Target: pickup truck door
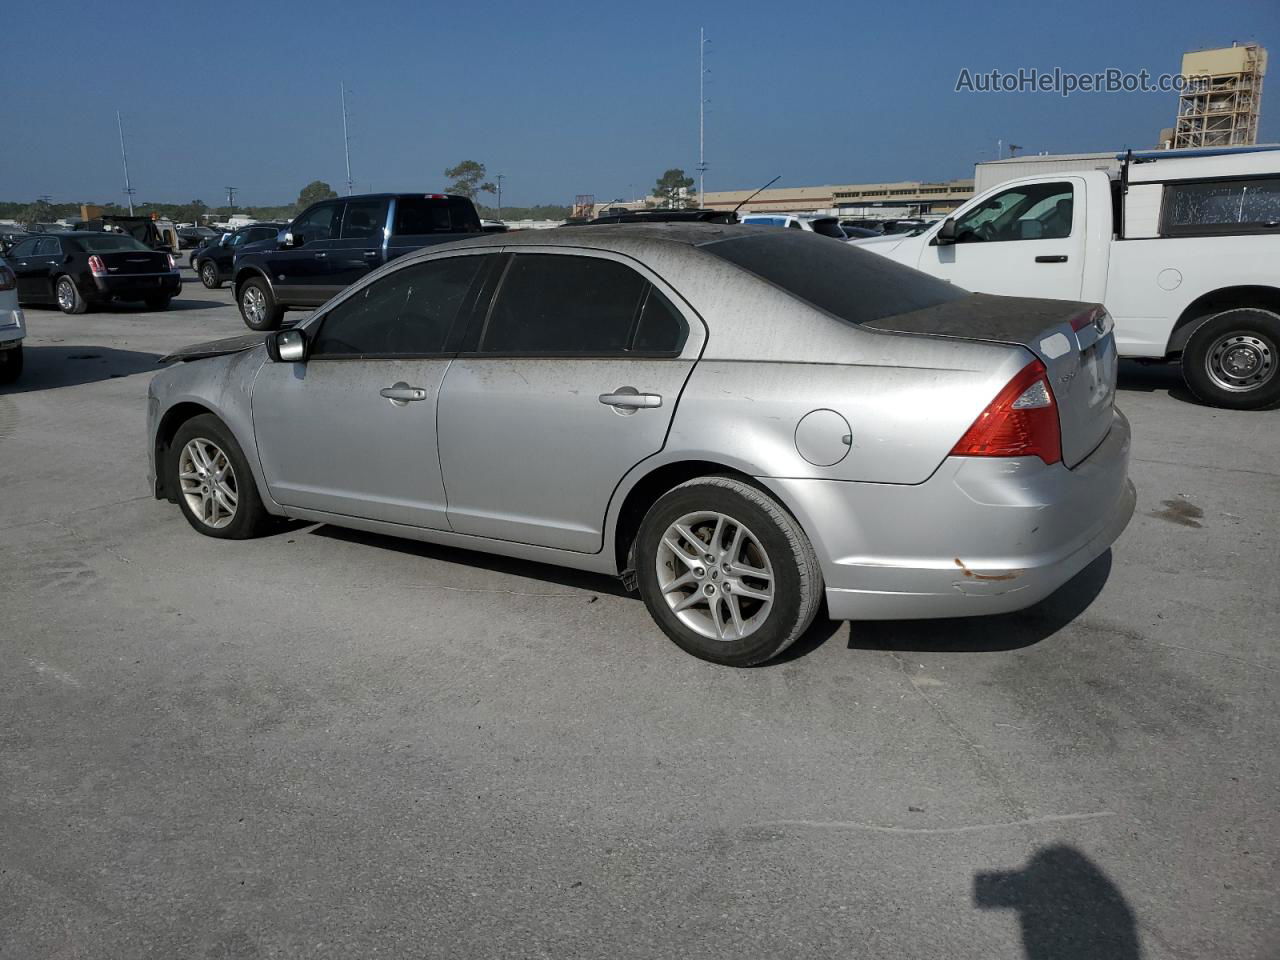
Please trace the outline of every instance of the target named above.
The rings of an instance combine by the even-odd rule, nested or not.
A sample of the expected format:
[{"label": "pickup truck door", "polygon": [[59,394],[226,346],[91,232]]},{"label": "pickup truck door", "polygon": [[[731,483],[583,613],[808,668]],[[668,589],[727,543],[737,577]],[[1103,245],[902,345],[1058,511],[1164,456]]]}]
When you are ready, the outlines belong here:
[{"label": "pickup truck door", "polygon": [[263,255],[264,264],[271,277],[277,300],[285,305],[314,306],[324,303],[331,295],[331,288],[338,289],[328,278],[328,261],[331,246],[337,241],[345,200],[324,201],[311,207],[293,221],[287,231],[295,240],[295,246],[282,246]]},{"label": "pickup truck door", "polygon": [[1086,253],[1086,206],[1084,202],[1084,180],[1068,176],[1059,180],[1029,182],[1007,186],[963,208],[955,218],[956,243],[938,244],[936,227],[921,250],[917,268],[974,292],[1073,300],[1081,297]]},{"label": "pickup truck door", "polygon": [[387,238],[386,227],[389,202],[387,198],[349,199],[345,207],[338,240],[329,244],[324,264],[325,286],[331,288],[330,296],[360,279],[383,263],[385,245]]}]

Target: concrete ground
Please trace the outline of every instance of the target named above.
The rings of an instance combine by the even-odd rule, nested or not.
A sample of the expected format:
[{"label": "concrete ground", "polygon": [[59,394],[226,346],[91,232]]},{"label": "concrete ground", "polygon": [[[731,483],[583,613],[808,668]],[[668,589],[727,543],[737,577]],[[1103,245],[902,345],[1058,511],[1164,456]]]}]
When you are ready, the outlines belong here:
[{"label": "concrete ground", "polygon": [[181,344],[244,332],[226,291],[206,291],[189,276],[183,297],[164,315],[125,309],[76,317],[30,309],[27,374],[0,397],[0,958],[514,957],[1255,958],[1280,956],[1280,729],[1280,576],[1280,412],[1227,413],[1191,403],[1173,371],[1126,365],[1119,402],[1133,421],[1138,514],[1113,551],[1036,609],[992,620],[820,626],[784,662],[745,672],[711,666],[681,653],[612,580],[341,530],[301,525],[259,542],[221,542],[196,536],[173,505],[153,501],[145,487],[144,393],[158,356]]}]

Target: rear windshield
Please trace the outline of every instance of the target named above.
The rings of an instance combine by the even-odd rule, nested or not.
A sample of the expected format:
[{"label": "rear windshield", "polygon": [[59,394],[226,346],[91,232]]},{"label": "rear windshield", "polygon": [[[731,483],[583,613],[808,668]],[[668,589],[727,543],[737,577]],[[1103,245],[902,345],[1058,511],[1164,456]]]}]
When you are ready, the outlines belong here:
[{"label": "rear windshield", "polygon": [[143,251],[151,252],[150,248],[141,243],[133,237],[126,234],[105,234],[99,235],[79,235],[74,238],[75,242],[86,252]]},{"label": "rear windshield", "polygon": [[863,324],[887,317],[919,310],[968,296],[968,291],[875,254],[844,243],[836,243],[808,232],[772,231],[707,243],[700,248],[740,267],[834,317],[852,324]]},{"label": "rear windshield", "polygon": [[430,198],[426,197],[399,197],[396,201],[395,219],[393,229],[394,235],[419,235],[437,233],[468,233],[481,231],[480,220],[472,203],[464,198],[456,197]]},{"label": "rear windshield", "polygon": [[829,219],[817,219],[810,222],[814,232],[835,239],[844,240],[846,236],[840,228],[835,218]]}]

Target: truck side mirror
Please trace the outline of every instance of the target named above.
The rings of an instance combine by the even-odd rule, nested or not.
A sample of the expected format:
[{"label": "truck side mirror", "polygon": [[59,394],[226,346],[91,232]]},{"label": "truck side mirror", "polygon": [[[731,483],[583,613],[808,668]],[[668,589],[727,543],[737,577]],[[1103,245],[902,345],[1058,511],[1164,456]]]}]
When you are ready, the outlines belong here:
[{"label": "truck side mirror", "polygon": [[957,235],[955,219],[951,217],[949,217],[944,220],[935,237],[933,242],[938,245],[948,245],[955,244]]},{"label": "truck side mirror", "polygon": [[302,246],[304,243],[304,238],[299,234],[295,234],[289,229],[284,230],[279,239],[280,246],[291,248]]}]

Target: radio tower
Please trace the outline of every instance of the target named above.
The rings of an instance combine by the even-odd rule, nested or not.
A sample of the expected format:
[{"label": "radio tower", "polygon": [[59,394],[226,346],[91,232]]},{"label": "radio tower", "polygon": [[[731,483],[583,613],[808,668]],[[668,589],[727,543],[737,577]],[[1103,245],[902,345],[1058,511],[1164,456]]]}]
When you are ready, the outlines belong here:
[{"label": "radio tower", "polygon": [[705,35],[705,28],[700,28],[699,63],[699,159],[697,167],[699,181],[698,188],[698,203],[700,207],[703,202],[705,173],[707,166],[705,159],[705,139],[704,130],[705,104],[708,102],[704,95],[704,86],[705,76],[707,72],[704,60],[707,42]]},{"label": "radio tower", "polygon": [[129,213],[131,217],[134,213],[133,197],[136,191],[132,188],[129,175],[126,150],[122,124],[121,113],[117,110],[117,118],[125,182],[125,187],[124,192],[128,199]]},{"label": "radio tower", "polygon": [[345,87],[344,83],[340,83],[340,92],[342,108],[344,144],[344,149],[346,165],[346,182],[348,195],[351,195],[353,191],[353,183],[351,172],[349,150],[348,121],[345,99]]}]

